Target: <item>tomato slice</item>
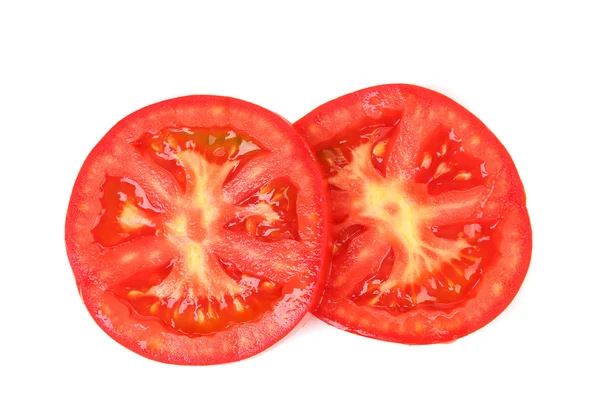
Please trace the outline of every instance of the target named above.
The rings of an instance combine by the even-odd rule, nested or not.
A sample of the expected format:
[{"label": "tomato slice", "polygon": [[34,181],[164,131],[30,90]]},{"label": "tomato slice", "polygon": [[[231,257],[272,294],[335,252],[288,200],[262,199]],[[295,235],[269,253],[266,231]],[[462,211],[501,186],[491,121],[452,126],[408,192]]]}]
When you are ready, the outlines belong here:
[{"label": "tomato slice", "polygon": [[317,302],[324,280],[321,266],[330,264],[330,208],[326,183],[310,148],[289,123],[265,109],[236,99],[211,96],[191,96],[169,100],[149,106],[128,116],[111,129],[88,156],[75,183],[66,220],[66,242],[69,259],[83,300],[94,320],[117,342],[146,357],[167,363],[184,364],[213,364],[239,360],[253,355],[270,346],[287,334]]},{"label": "tomato slice", "polygon": [[423,344],[452,341],[486,325],[506,308],[518,291],[527,271],[531,255],[531,228],[525,204],[525,193],[513,162],[504,147],[483,123],[458,104],[443,95],[421,87],[397,84],[368,88],[339,98],[319,107],[295,123],[295,128],[303,134],[314,149],[329,183],[332,199],[334,240],[332,270],[316,315],[336,327],[369,337],[411,344]]}]

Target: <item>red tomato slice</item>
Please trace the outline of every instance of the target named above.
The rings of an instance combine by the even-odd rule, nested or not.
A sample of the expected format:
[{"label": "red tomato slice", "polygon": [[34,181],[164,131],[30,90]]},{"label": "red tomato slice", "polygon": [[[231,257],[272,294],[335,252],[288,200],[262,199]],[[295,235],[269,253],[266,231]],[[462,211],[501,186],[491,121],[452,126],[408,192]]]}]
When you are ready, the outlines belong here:
[{"label": "red tomato slice", "polygon": [[516,294],[525,276],[531,256],[531,228],[525,204],[525,193],[516,169],[507,151],[485,125],[457,103],[436,92],[411,85],[385,85],[362,90],[339,98],[321,106],[297,122],[295,126],[314,148],[330,185],[333,206],[334,240],[332,271],[316,316],[337,327],[369,337],[411,344],[422,344],[451,341],[475,331],[488,323],[504,310]]},{"label": "red tomato slice", "polygon": [[68,254],[82,298],[95,321],[117,342],[148,358],[174,364],[216,364],[243,359],[264,350],[286,335],[315,303],[322,286],[322,266],[330,263],[329,203],[326,184],[311,149],[286,121],[265,109],[236,99],[208,96],[189,96],[170,100],[149,106],[128,116],[111,129],[88,156],[75,183],[66,219],[66,242]]}]

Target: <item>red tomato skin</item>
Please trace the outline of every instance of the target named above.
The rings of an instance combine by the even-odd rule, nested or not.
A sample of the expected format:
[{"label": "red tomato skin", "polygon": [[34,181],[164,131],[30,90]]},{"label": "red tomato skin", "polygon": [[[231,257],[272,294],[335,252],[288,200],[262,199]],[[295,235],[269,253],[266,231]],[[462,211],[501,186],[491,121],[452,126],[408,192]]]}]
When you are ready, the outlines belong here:
[{"label": "red tomato skin", "polygon": [[[486,279],[459,304],[448,310],[425,306],[404,313],[394,317],[387,313],[367,311],[353,305],[348,305],[349,301],[329,296],[332,273],[324,291],[320,306],[313,314],[334,327],[363,336],[386,341],[415,345],[452,342],[478,330],[487,325],[505,310],[513,300],[523,283],[531,261],[532,245],[532,233],[530,220],[526,207],[526,197],[523,185],[512,158],[494,134],[475,116],[453,100],[444,95],[422,87],[408,84],[387,84],[362,89],[330,101],[318,107],[294,123],[294,127],[302,134],[313,147],[331,138],[348,126],[366,117],[377,118],[383,108],[380,104],[385,103],[389,109],[400,109],[419,103],[425,109],[438,107],[451,109],[464,121],[472,126],[484,137],[485,142],[499,154],[504,168],[508,169],[506,184],[509,188],[505,196],[507,207],[512,210],[511,221],[513,240],[504,242],[507,254],[509,243],[518,245],[518,254],[509,255],[516,260],[516,267],[509,271],[508,266],[488,271]],[[494,294],[494,279],[501,283],[501,295]],[[340,308],[347,308],[347,318],[337,315]],[[406,151],[418,152],[418,143]],[[368,104],[372,98],[377,98],[378,104]],[[377,323],[364,323],[367,319]],[[382,330],[383,325],[391,327]]]},{"label": "red tomato skin", "polygon": [[[81,298],[91,316],[100,328],[119,344],[149,359],[164,363],[182,365],[209,365],[227,363],[242,360],[253,356],[272,346],[287,336],[309,311],[317,307],[328,270],[322,267],[330,265],[331,253],[331,208],[327,185],[319,168],[312,150],[301,136],[297,134],[289,122],[272,112],[249,102],[229,97],[206,95],[192,95],[167,100],[144,107],[123,118],[102,138],[89,154],[79,172],[70,197],[65,224],[65,241],[67,254]],[[156,126],[186,124],[183,120],[199,120],[203,118],[186,115],[187,110],[197,106],[203,108],[205,114],[208,107],[220,107],[227,113],[237,110],[263,122],[271,124],[287,136],[289,143],[305,155],[300,159],[314,183],[313,189],[318,200],[320,221],[319,235],[320,245],[313,258],[319,260],[320,265],[314,265],[314,281],[310,287],[303,288],[301,295],[304,306],[285,315],[276,315],[282,312],[275,310],[267,313],[260,321],[241,324],[230,331],[220,332],[194,340],[182,335],[178,336],[165,333],[164,343],[140,342],[135,331],[124,331],[112,320],[102,313],[102,291],[106,289],[102,282],[90,273],[85,261],[81,242],[78,238],[82,232],[81,221],[89,218],[81,206],[90,200],[88,182],[93,171],[93,163],[88,161],[114,153],[115,146],[122,147],[123,143],[133,142],[148,124]],[[124,308],[116,312],[117,322],[131,317]],[[246,120],[239,128],[252,132],[252,121]],[[242,117],[232,114],[226,121],[244,121]],[[278,327],[273,321],[278,318],[286,319],[286,323]],[[242,341],[241,337],[259,337],[257,341]],[[209,347],[214,351],[203,351],[203,347]],[[268,137],[262,144],[269,143]]]}]

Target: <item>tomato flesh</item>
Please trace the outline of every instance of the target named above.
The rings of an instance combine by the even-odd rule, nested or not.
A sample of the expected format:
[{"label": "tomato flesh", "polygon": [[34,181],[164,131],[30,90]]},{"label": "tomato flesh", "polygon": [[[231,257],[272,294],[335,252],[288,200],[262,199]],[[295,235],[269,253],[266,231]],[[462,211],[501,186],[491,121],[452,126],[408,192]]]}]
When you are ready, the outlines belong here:
[{"label": "tomato flesh", "polygon": [[[491,241],[492,230],[498,222],[491,224],[480,223],[466,224],[462,223],[440,227],[432,227],[432,231],[436,236],[455,241],[462,239],[466,241],[465,247],[449,260],[436,259],[436,250],[424,245],[423,252],[417,255],[425,264],[439,261],[438,270],[428,275],[422,274],[419,279],[403,285],[389,285],[390,277],[396,261],[395,253],[391,248],[382,261],[376,274],[359,283],[350,298],[357,304],[376,307],[392,313],[404,312],[419,306],[427,306],[439,308],[448,308],[463,300],[470,291],[475,288],[481,277],[484,268],[494,254],[494,248]],[[410,258],[404,262],[413,262]],[[470,232],[469,236],[464,232]]]},{"label": "tomato flesh", "polygon": [[193,336],[210,334],[227,329],[236,324],[259,319],[265,312],[272,308],[274,303],[281,298],[282,285],[242,273],[232,264],[223,260],[218,260],[228,276],[238,284],[243,290],[241,294],[234,297],[228,295],[219,300],[215,298],[182,296],[163,298],[159,293],[160,286],[172,271],[173,263],[168,264],[156,270],[144,271],[135,275],[111,289],[112,294],[120,298],[129,305],[138,316],[155,319],[172,328],[173,332]]},{"label": "tomato flesh", "polygon": [[331,275],[316,315],[335,326],[370,337],[406,343],[434,343],[454,340],[482,327],[502,311],[514,297],[525,275],[531,252],[531,236],[523,188],[510,156],[489,130],[469,112],[451,100],[430,90],[408,85],[384,85],[347,95],[321,106],[294,124],[296,129],[303,133],[315,150],[328,181],[332,197],[334,241]]},{"label": "tomato flesh", "polygon": [[[238,100],[207,96],[193,96],[156,104],[129,116],[106,135],[87,159],[75,185],[67,218],[67,249],[84,302],[100,326],[120,343],[147,357],[165,362],[183,364],[208,364],[232,361],[247,357],[271,345],[289,332],[315,302],[323,279],[321,267],[329,257],[327,250],[329,241],[327,197],[322,176],[308,147],[286,122],[263,109]],[[229,114],[224,121],[203,115],[208,111]],[[284,163],[291,157],[297,160],[295,168],[289,170]]]},{"label": "tomato flesh", "polygon": [[[339,225],[352,213],[371,219],[391,241],[391,247],[380,262],[377,272],[359,283],[350,297],[357,305],[378,307],[393,313],[401,312],[420,305],[443,307],[461,300],[478,282],[483,267],[493,254],[491,229],[497,225],[498,220],[491,223],[463,222],[454,225],[430,226],[429,230],[437,237],[453,241],[462,241],[463,247],[446,259],[437,254],[443,249],[438,249],[421,240],[428,232],[417,232],[410,215],[435,214],[435,209],[419,210],[419,199],[410,194],[412,186],[427,185],[427,195],[436,194],[443,190],[466,190],[484,184],[487,177],[485,163],[465,154],[460,144],[461,140],[450,130],[432,134],[421,152],[422,162],[415,172],[414,181],[402,184],[409,187],[396,189],[385,180],[384,160],[386,149],[393,127],[382,123],[375,125],[370,121],[360,121],[360,130],[354,126],[342,132],[339,138],[317,153],[334,191],[352,190],[361,201],[356,202],[343,217],[336,220]],[[438,263],[439,270],[415,281],[405,276],[395,280],[391,278],[396,262],[404,264],[405,274],[411,274],[411,269],[420,268],[423,263],[430,269],[433,264]],[[341,255],[340,250],[358,234],[367,229],[365,225],[351,225],[338,233],[334,243],[334,260]]]},{"label": "tomato flesh", "polygon": [[426,184],[428,193],[433,195],[452,190],[467,190],[477,186],[486,184],[489,175],[485,168],[485,162],[465,153],[461,138],[456,135],[453,129],[441,127],[438,132],[431,132],[419,155],[422,160],[414,177],[416,183]]},{"label": "tomato flesh", "polygon": [[[232,162],[230,173],[234,173],[246,156],[262,150],[259,146],[246,136],[238,134],[232,129],[227,127],[219,129],[193,128],[183,127],[181,128],[167,128],[157,134],[146,133],[134,145],[142,152],[148,153],[154,162],[171,173],[181,188],[185,192],[187,187],[195,184],[195,179],[201,171],[197,170],[198,166],[190,160],[185,159],[186,154],[191,157],[200,156],[202,160],[210,164],[221,165]],[[196,177],[189,173],[194,172]]]}]

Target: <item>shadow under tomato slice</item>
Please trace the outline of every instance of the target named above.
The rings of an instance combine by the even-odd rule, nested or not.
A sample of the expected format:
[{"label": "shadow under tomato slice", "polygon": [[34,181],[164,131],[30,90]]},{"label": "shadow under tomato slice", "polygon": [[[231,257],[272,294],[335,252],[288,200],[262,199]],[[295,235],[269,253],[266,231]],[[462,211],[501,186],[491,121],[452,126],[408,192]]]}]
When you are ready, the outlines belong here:
[{"label": "shadow under tomato slice", "polygon": [[522,184],[509,154],[484,124],[457,103],[431,90],[409,85],[386,85],[362,90],[339,98],[317,108],[294,124],[314,148],[329,185],[332,199],[334,243],[331,274],[316,315],[335,326],[359,334],[384,340],[413,344],[422,344],[452,341],[484,326],[504,310],[516,294],[526,274],[531,254],[531,231]]},{"label": "shadow under tomato slice", "polygon": [[[308,147],[288,123],[266,110],[240,100],[209,96],[190,96],[155,104],[126,117],[105,136],[87,158],[76,181],[68,211],[66,227],[67,251],[82,298],[94,319],[115,340],[141,355],[163,362],[179,364],[212,364],[234,361],[251,356],[272,345],[293,329],[307,311],[316,304],[324,279],[322,266],[329,263],[329,206],[325,183]],[[295,159],[293,168],[289,167],[289,159]]]}]

